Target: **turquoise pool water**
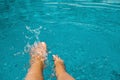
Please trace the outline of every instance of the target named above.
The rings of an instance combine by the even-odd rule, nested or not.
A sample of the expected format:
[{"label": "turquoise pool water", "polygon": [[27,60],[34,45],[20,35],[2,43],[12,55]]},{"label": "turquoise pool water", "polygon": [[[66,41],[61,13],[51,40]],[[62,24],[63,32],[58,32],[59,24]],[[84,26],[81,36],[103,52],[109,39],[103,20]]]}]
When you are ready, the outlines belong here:
[{"label": "turquoise pool water", "polygon": [[0,0],[0,80],[23,80],[26,74],[29,67],[29,53],[28,53],[30,45],[31,45],[36,41],[45,41],[48,46],[48,50],[49,54],[48,59],[46,62],[47,67],[46,67],[44,72],[45,80],[56,80],[53,69],[53,65],[52,54],[58,54],[64,61],[66,65],[67,71],[77,80],[120,80],[120,0],[40,0],[33,0],[35,1],[29,0]]}]

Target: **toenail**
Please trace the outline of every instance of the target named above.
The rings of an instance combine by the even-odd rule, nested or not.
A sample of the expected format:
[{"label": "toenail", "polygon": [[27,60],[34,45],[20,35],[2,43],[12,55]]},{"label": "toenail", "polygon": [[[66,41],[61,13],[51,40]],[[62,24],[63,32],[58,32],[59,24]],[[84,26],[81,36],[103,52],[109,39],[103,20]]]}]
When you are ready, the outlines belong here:
[{"label": "toenail", "polygon": [[41,42],[41,44],[45,44],[45,42]]}]

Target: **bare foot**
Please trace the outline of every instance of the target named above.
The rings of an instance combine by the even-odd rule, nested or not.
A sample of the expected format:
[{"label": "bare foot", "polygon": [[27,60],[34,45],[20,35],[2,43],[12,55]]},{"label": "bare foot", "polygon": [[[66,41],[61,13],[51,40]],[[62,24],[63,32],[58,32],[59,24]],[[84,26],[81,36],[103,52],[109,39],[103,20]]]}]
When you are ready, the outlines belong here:
[{"label": "bare foot", "polygon": [[56,74],[57,76],[65,72],[66,72],[65,69],[64,63],[62,59],[56,55],[53,55],[53,56],[55,67]]},{"label": "bare foot", "polygon": [[53,55],[53,56],[55,67],[56,74],[57,80],[76,80],[66,72],[63,60],[58,57],[57,55]]},{"label": "bare foot", "polygon": [[47,50],[46,47],[46,43],[42,42],[38,42],[40,43],[34,43],[34,44],[31,49],[30,53],[31,57],[31,64],[35,62],[37,60],[39,60],[44,61],[46,58],[47,53],[46,50]]},{"label": "bare foot", "polygon": [[45,59],[47,54],[46,51],[46,44],[43,42],[38,42],[40,43],[35,43],[32,47],[30,53],[31,57],[30,61],[31,65],[26,76],[26,79],[24,80],[43,80],[43,76],[44,62]]}]

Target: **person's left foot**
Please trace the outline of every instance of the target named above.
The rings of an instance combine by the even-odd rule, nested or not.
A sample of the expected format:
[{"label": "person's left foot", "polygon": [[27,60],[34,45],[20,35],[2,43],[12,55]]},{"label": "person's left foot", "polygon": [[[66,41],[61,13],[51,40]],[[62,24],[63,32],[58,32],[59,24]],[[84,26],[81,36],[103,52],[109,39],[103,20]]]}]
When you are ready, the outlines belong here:
[{"label": "person's left foot", "polygon": [[46,49],[47,51],[46,47],[46,43],[44,42],[38,42],[40,43],[35,43],[32,47],[30,52],[31,58],[31,63],[32,63],[37,59],[38,60],[39,58],[42,62],[43,61],[46,59],[47,52]]}]

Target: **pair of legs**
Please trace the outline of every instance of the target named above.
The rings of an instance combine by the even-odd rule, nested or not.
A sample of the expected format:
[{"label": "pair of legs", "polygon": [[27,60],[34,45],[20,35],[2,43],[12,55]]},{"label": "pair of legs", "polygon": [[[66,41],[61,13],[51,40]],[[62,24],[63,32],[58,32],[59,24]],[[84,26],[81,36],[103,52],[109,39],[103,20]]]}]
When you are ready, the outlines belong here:
[{"label": "pair of legs", "polygon": [[[33,46],[31,49],[30,56],[31,54],[31,58],[30,63],[31,65],[29,70],[26,76],[25,80],[43,80],[43,73],[44,67],[45,63],[44,65],[45,57],[47,55],[46,50],[47,52],[46,44],[43,42],[39,43],[41,42],[38,43],[34,45]],[[66,72],[63,60],[58,57],[59,56],[53,55],[54,65],[55,65],[55,69],[57,80],[74,80],[74,78],[72,77]]]}]

